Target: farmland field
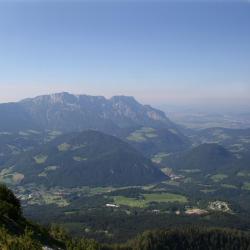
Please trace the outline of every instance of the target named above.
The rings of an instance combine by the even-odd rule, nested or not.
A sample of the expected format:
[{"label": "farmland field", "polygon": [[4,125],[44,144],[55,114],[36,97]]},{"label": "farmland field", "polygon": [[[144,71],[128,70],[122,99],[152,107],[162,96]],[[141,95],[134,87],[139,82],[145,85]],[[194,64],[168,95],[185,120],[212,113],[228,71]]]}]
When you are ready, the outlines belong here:
[{"label": "farmland field", "polygon": [[145,194],[143,195],[139,198],[130,198],[123,196],[118,196],[114,197],[114,200],[115,204],[119,205],[123,205],[133,207],[141,207],[139,208],[147,207],[150,203],[154,202],[159,203],[164,202],[162,203],[173,202],[185,203],[187,202],[187,198],[185,196],[177,194],[169,193],[154,193],[150,194]]}]

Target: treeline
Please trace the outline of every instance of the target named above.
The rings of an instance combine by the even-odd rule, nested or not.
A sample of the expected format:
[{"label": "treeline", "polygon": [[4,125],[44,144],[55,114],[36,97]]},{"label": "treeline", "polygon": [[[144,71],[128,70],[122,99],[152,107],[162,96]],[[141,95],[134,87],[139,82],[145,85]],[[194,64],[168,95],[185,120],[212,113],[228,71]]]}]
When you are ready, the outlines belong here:
[{"label": "treeline", "polygon": [[[250,238],[249,234],[240,231],[216,229],[194,228],[173,229],[165,230],[148,231],[139,236],[135,239],[125,244],[114,245],[104,245],[100,244],[94,240],[86,239],[83,238],[79,239],[77,238],[73,239],[65,233],[63,229],[54,227],[50,232],[58,241],[58,246],[54,246],[53,249],[80,250],[201,250],[205,249],[212,250],[250,250]],[[5,229],[0,229],[0,250],[42,250],[45,245],[35,239],[32,232],[26,230],[23,235],[12,235]]]},{"label": "treeline", "polygon": [[151,231],[146,232],[141,235],[131,242],[130,242],[128,247],[124,249],[133,250],[201,250],[205,249],[212,250],[250,250],[250,234],[239,231],[226,229],[219,229],[195,228],[191,227],[191,228],[161,230]]},{"label": "treeline", "polygon": [[93,240],[85,239],[73,239],[68,236],[62,228],[55,226],[51,228],[51,232],[57,240],[64,242],[66,249],[71,250],[206,250],[250,250],[250,234],[246,232],[238,231],[240,230],[223,229],[199,227],[190,227],[161,230],[148,231],[142,234],[125,244],[118,244],[106,245],[100,244]]}]

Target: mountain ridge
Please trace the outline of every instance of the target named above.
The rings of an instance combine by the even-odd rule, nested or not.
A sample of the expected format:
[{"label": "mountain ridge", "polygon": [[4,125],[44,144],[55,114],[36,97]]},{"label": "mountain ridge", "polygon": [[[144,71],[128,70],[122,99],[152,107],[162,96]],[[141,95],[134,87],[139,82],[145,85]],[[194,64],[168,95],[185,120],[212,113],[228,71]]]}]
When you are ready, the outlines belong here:
[{"label": "mountain ridge", "polygon": [[79,95],[75,95],[65,92],[48,95],[43,95],[32,98],[27,98],[17,102],[0,104],[0,119],[5,122],[0,125],[0,131],[31,129],[42,129],[61,130],[67,132],[84,130],[85,129],[96,129],[105,132],[116,134],[121,130],[129,127],[146,126],[157,128],[176,128],[176,125],[168,119],[165,113],[148,105],[141,105],[133,96],[114,96],[109,99],[102,96]]},{"label": "mountain ridge", "polygon": [[[105,119],[109,120],[117,125],[121,128],[129,125],[130,127],[133,122],[133,126],[140,125],[150,125],[154,122],[153,126],[174,126],[174,124],[166,117],[165,113],[159,110],[155,109],[148,105],[143,105],[136,101],[134,97],[130,96],[114,96],[108,99],[102,96],[78,95],[73,95],[66,92],[58,93],[50,95],[39,96],[31,99],[25,99],[19,102],[26,110],[31,111],[28,113],[33,114],[31,107],[35,105],[36,110],[41,105],[48,104],[47,108],[51,108],[56,109],[55,105],[59,107],[64,108],[64,111],[72,111],[70,112],[80,111],[84,118],[91,118],[90,113],[91,111],[91,115],[95,114],[95,119]],[[47,119],[51,118],[49,112],[54,111],[50,109],[47,113]]]}]

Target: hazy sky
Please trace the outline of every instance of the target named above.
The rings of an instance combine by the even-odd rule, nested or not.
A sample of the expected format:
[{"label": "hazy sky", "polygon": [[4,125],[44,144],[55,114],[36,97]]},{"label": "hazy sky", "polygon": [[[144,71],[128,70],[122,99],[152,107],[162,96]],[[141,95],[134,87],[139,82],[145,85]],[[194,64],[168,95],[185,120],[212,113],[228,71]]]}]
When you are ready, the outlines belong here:
[{"label": "hazy sky", "polygon": [[128,1],[26,1],[0,1],[0,102],[17,100],[24,97],[60,91],[110,96],[118,94],[133,95],[144,103],[159,104],[171,103],[175,104],[224,105],[248,105],[250,101],[250,1],[195,1]]}]

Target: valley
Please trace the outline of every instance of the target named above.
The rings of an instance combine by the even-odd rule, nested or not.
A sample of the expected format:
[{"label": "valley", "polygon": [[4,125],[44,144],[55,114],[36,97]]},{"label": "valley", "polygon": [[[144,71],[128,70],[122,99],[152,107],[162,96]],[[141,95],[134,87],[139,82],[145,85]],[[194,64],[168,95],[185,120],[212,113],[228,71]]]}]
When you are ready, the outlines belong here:
[{"label": "valley", "polygon": [[[100,97],[76,96],[66,93],[60,93],[26,100],[20,102],[26,122],[22,128],[6,127],[0,124],[0,180],[11,188],[22,204],[24,215],[28,218],[44,225],[57,224],[67,229],[72,236],[93,238],[103,243],[125,242],[146,230],[186,226],[228,227],[248,231],[250,223],[250,160],[249,156],[250,150],[249,129],[206,128],[198,130],[186,129],[170,121],[163,112],[139,104],[133,97],[115,97],[108,100]],[[56,110],[57,119],[45,115]],[[5,115],[0,104],[0,117]],[[108,105],[108,109],[102,109],[103,104]],[[96,116],[99,111],[101,115]]]},{"label": "valley", "polygon": [[[214,180],[214,176],[208,176],[205,181],[201,180],[197,175],[197,171],[179,171],[183,178],[168,180],[152,185],[120,187],[101,187],[61,188],[54,188],[48,189],[41,186],[16,187],[15,192],[21,200],[24,208],[25,215],[44,224],[53,222],[62,225],[66,228],[74,235],[80,236],[93,237],[102,242],[108,242],[125,241],[139,233],[157,227],[165,228],[174,225],[200,225],[228,227],[232,227],[245,230],[249,230],[249,224],[250,220],[249,213],[250,205],[249,190],[245,189],[245,185],[235,185],[235,180],[230,184],[225,184],[225,179],[221,178]],[[145,223],[138,225],[134,222],[143,219]],[[243,181],[249,180],[249,178],[244,177]]]}]

